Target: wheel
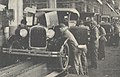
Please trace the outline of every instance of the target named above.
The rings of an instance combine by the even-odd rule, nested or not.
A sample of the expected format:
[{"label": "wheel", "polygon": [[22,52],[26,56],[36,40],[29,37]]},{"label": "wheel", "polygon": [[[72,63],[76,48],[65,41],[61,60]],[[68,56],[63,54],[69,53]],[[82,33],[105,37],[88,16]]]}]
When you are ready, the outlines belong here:
[{"label": "wheel", "polygon": [[69,45],[67,43],[63,43],[65,44],[61,46],[60,52],[63,53],[63,56],[62,56],[58,58],[59,57],[55,58],[49,58],[48,64],[48,68],[52,69],[52,71],[63,71],[67,70],[69,63]]},{"label": "wheel", "polygon": [[69,53],[69,47],[67,43],[63,45],[61,49],[61,53],[62,52],[64,56],[62,57],[60,57],[60,65],[62,69],[62,70],[66,70],[68,68],[69,62],[69,56],[70,58]]},{"label": "wheel", "polygon": [[[24,57],[20,55],[16,55],[10,54],[8,55],[10,60],[9,61],[13,62],[11,63],[18,62],[21,60],[24,60]],[[24,49],[24,48],[20,43],[19,41],[13,41],[9,48],[9,52],[13,51],[10,49]]]},{"label": "wheel", "polygon": [[81,59],[81,52],[75,45],[71,44],[70,45],[70,62],[71,68],[69,70],[70,73],[80,75],[82,75],[80,74],[84,75],[83,70]]},{"label": "wheel", "polygon": [[20,43],[20,42],[16,40],[15,42],[14,40],[10,46],[10,49],[9,50],[13,48],[18,49],[24,49],[24,48]]}]

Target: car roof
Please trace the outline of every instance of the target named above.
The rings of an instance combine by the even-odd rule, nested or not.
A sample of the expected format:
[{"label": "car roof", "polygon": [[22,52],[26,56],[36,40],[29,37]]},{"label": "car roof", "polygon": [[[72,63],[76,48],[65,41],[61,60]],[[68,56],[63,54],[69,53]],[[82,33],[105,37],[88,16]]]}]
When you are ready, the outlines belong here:
[{"label": "car roof", "polygon": [[72,8],[45,8],[41,9],[37,9],[37,12],[42,11],[46,12],[45,11],[47,12],[48,11],[65,11],[75,13],[79,16],[81,15],[79,13],[76,9]]},{"label": "car roof", "polygon": [[89,12],[81,12],[80,15],[83,16],[81,15],[88,17],[94,17],[95,15],[95,13]]},{"label": "car roof", "polygon": [[110,15],[103,15],[100,17],[106,17],[110,18]]}]

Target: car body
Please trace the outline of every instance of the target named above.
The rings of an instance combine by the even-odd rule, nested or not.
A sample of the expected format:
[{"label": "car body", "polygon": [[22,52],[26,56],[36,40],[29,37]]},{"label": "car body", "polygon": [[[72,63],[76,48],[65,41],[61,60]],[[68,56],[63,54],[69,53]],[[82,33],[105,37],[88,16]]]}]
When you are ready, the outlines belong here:
[{"label": "car body", "polygon": [[[29,42],[28,40],[29,44],[28,46],[29,48],[42,49],[44,51],[46,50],[47,46],[47,30],[48,32],[51,31],[47,29],[49,29],[53,30],[50,28],[55,27],[59,24],[62,23],[63,23],[65,22],[60,20],[64,20],[64,17],[67,16],[69,17],[67,18],[71,18],[70,15],[71,13],[71,16],[74,15],[76,16],[76,18],[72,20],[73,19],[68,19],[68,22],[77,21],[77,20],[79,16],[79,12],[78,14],[77,10],[68,8],[64,9],[60,9],[56,8],[58,9],[40,9],[36,11],[38,12],[34,15],[33,16],[33,24],[30,28],[29,26],[29,37],[28,35],[29,39],[28,37]],[[37,30],[36,29],[39,31],[39,29],[43,29],[43,34],[39,34],[39,36],[42,35],[41,37],[44,37],[44,40],[41,40],[40,42],[43,42],[44,41],[44,43],[40,43],[45,45],[38,46],[36,45],[34,46],[30,44],[35,42],[36,43],[38,42],[32,41],[34,42],[30,42],[33,40],[31,40],[33,29]],[[34,53],[34,52],[35,51],[31,50],[27,49],[29,50],[25,50],[27,53],[24,54],[26,54],[31,52]],[[35,20],[36,18],[36,22],[39,18],[39,21],[41,25],[39,26],[37,25],[37,21],[36,23]],[[21,49],[16,51],[18,51],[16,54],[21,54],[18,52],[23,50]],[[52,54],[52,52],[49,52],[48,51],[44,53],[48,53],[47,52],[49,53],[48,57],[49,55],[50,57],[50,53]],[[36,34],[34,34],[36,37],[36,39],[38,35]],[[3,49],[3,52],[10,53],[5,51],[4,52],[4,47]],[[13,54],[14,54],[11,50],[10,54]],[[53,19],[53,16],[57,16],[55,17]],[[38,39],[37,38],[37,41],[40,41]],[[36,53],[33,55],[38,54]],[[24,53],[24,49],[23,51]],[[35,55],[37,56],[39,55]]]},{"label": "car body", "polygon": [[6,43],[3,44],[2,52],[4,53],[18,55],[38,56],[41,57],[55,57],[59,58],[60,66],[61,64],[62,69],[66,69],[68,65],[69,59],[69,48],[68,43],[67,45],[68,40],[67,38],[63,36],[59,29],[59,24],[62,23],[66,24],[66,26],[69,26],[74,24],[72,23],[76,23],[80,15],[76,9],[69,8],[65,8],[49,9],[45,8],[47,9],[41,9],[37,10],[35,14],[33,14],[33,16],[32,25],[29,25],[29,27],[18,27],[15,32],[15,35],[10,36]]}]

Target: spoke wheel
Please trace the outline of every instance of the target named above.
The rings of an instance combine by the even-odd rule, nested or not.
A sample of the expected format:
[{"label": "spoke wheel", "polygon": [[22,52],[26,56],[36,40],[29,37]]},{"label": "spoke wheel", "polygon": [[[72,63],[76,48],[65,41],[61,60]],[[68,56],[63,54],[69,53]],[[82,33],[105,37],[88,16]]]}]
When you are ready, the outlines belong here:
[{"label": "spoke wheel", "polygon": [[64,56],[62,57],[60,57],[60,65],[62,69],[62,70],[66,70],[68,68],[69,60],[69,47],[67,43],[63,46],[63,47],[61,51],[62,52]]},{"label": "spoke wheel", "polygon": [[[13,41],[13,42],[9,48],[9,52],[12,52],[12,49],[24,49],[24,47],[22,47],[22,45],[17,41]],[[9,61],[13,63],[15,62],[19,62],[21,60],[23,59],[21,58],[25,58],[20,55],[12,55],[10,54],[8,55],[10,60]]]},{"label": "spoke wheel", "polygon": [[23,49],[25,48],[21,45],[20,44],[18,41],[13,41],[12,45],[11,43],[10,49],[14,48],[13,49],[15,48],[16,49]]}]

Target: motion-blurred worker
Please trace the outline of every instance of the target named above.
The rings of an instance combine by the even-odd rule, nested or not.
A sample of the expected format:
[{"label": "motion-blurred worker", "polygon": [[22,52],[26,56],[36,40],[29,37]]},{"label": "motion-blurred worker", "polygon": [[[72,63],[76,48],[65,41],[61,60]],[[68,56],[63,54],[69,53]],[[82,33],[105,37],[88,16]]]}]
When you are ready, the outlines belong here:
[{"label": "motion-blurred worker", "polygon": [[[80,29],[79,30],[81,32],[79,36],[80,36],[80,38],[82,38],[82,40],[80,40],[80,45],[82,43],[82,45],[86,45],[87,46],[88,43],[88,33],[89,33],[89,27],[84,25],[84,21],[82,19],[79,26]],[[83,50],[82,55],[81,55],[81,61],[82,61],[83,71],[85,72],[86,75],[88,72],[87,50],[88,48],[86,47],[86,50]],[[83,41],[84,41],[84,42]],[[82,42],[83,42],[83,43]]]},{"label": "motion-blurred worker", "polygon": [[105,45],[107,41],[106,36],[105,38],[106,32],[105,30],[102,26],[98,25],[99,33],[99,42],[98,55],[98,59],[100,60],[104,60],[105,58]]},{"label": "motion-blurred worker", "polygon": [[83,71],[81,60],[81,56],[80,58],[81,54],[81,50],[80,52],[78,45],[79,47],[79,45],[76,39],[73,34],[69,31],[69,29],[66,25],[62,24],[58,25],[60,26],[60,30],[65,37],[69,38],[70,42],[69,41],[70,44],[70,48],[72,49],[69,49],[73,52],[69,52],[73,54],[72,56],[71,54],[72,58],[70,58],[70,60],[72,64],[71,63],[72,68],[75,68],[70,70],[74,71],[72,72],[79,74],[77,75],[82,74],[84,74]]},{"label": "motion-blurred worker", "polygon": [[[74,36],[76,39],[79,45],[79,49],[82,51],[81,54],[81,58],[83,70],[84,74],[87,74],[88,70],[88,65],[86,56],[87,50],[87,46],[86,45],[88,42],[88,27],[84,26],[82,19],[80,22],[81,23],[76,26],[71,26],[69,30],[70,30],[70,31]],[[78,27],[78,25],[79,25],[79,26]],[[84,48],[81,48],[82,47]]]},{"label": "motion-blurred worker", "polygon": [[89,24],[88,25],[90,29],[90,40],[88,46],[88,51],[91,64],[89,67],[92,68],[98,69],[97,68],[98,52],[96,51],[98,50],[99,42],[98,37],[99,39],[99,32],[97,26],[97,22],[91,17],[92,18],[88,18],[87,21]]},{"label": "motion-blurred worker", "polygon": [[111,37],[113,37],[111,33],[113,32],[113,28],[111,24],[106,20],[105,21],[101,21],[100,25],[105,29],[107,36],[106,34],[107,44],[109,46],[113,45],[112,44],[112,42],[113,38]]},{"label": "motion-blurred worker", "polygon": [[118,47],[119,45],[119,27],[118,29],[119,24],[117,22],[114,26],[114,46]]}]

